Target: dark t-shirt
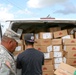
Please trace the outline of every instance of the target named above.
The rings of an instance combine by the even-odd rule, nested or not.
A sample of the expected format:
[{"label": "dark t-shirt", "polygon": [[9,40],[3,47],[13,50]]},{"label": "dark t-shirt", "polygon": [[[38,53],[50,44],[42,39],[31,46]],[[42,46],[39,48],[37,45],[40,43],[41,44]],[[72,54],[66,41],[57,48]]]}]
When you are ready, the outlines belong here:
[{"label": "dark t-shirt", "polygon": [[41,52],[33,48],[30,48],[26,50],[22,53],[18,55],[17,60],[17,67],[18,69],[22,69],[22,75],[42,75],[42,66],[44,63],[44,54]]}]

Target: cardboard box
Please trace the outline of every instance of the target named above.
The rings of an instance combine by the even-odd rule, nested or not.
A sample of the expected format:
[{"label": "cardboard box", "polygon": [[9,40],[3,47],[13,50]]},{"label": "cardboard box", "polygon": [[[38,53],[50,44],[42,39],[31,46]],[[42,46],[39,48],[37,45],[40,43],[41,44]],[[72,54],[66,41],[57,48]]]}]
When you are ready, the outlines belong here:
[{"label": "cardboard box", "polygon": [[54,53],[54,57],[63,57],[63,52],[62,51],[60,52],[52,52]]},{"label": "cardboard box", "polygon": [[50,53],[44,53],[44,59],[52,59],[53,57],[53,52],[48,52]]},{"label": "cardboard box", "polygon": [[39,39],[39,33],[35,33],[34,35],[35,39]]},{"label": "cardboard box", "polygon": [[43,65],[42,67],[42,71],[48,71],[53,72],[53,68],[54,70],[53,65]]},{"label": "cardboard box", "polygon": [[76,39],[64,39],[64,43],[63,41],[64,45],[76,45]]},{"label": "cardboard box", "polygon": [[62,45],[58,46],[53,46],[53,50],[54,52],[58,51],[62,51]]},{"label": "cardboard box", "polygon": [[60,64],[54,64],[54,69],[58,69],[58,68]]},{"label": "cardboard box", "polygon": [[18,43],[18,45],[23,45],[23,43],[24,45],[23,40],[16,40]]},{"label": "cardboard box", "polygon": [[75,40],[76,38],[76,31],[74,34]]},{"label": "cardboard box", "polygon": [[46,52],[44,53],[49,52],[53,51],[52,50],[52,45],[48,46],[41,46],[43,45],[40,46],[34,45],[34,48],[42,52]]},{"label": "cardboard box", "polygon": [[76,51],[70,51],[66,54],[66,58],[76,58]]},{"label": "cardboard box", "polygon": [[67,64],[61,63],[58,68],[54,73],[54,74],[59,75],[76,75],[76,68],[73,67]]},{"label": "cardboard box", "polygon": [[44,61],[44,65],[52,65],[53,64],[53,60],[51,59],[45,59]]},{"label": "cardboard box", "polygon": [[15,51],[19,51],[23,50],[23,45],[18,45],[15,50]]},{"label": "cardboard box", "polygon": [[69,35],[70,35],[72,30],[74,29],[72,28],[68,28],[70,29],[67,29]]},{"label": "cardboard box", "polygon": [[75,66],[72,66],[76,68],[76,64]]},{"label": "cardboard box", "polygon": [[59,58],[54,58],[54,63],[57,64],[61,64],[59,63],[63,62],[63,58],[61,57]]},{"label": "cardboard box", "polygon": [[54,38],[57,38],[62,37],[68,35],[67,30],[62,30],[60,31],[54,32]]},{"label": "cardboard box", "polygon": [[15,56],[23,52],[25,50],[20,50],[22,51],[17,51],[13,52],[14,57]]},{"label": "cardboard box", "polygon": [[19,29],[18,27],[17,32],[18,36],[19,34],[19,39],[21,37],[23,30],[24,29]]},{"label": "cardboard box", "polygon": [[52,50],[52,46],[36,46],[35,44],[34,48],[42,52],[51,52]]},{"label": "cardboard box", "polygon": [[74,39],[73,35],[67,35],[63,37],[62,38],[63,43],[64,41],[64,39]]},{"label": "cardboard box", "polygon": [[[42,32],[46,32],[47,30],[47,28],[42,27],[44,28],[40,27],[38,29],[38,27],[33,31],[36,33]],[[31,28],[33,29],[32,26]],[[29,29],[29,31],[30,31],[30,30]]]},{"label": "cardboard box", "polygon": [[48,29],[51,33],[52,32],[60,31],[62,29],[59,27],[52,27]]},{"label": "cardboard box", "polygon": [[66,63],[67,58],[65,57],[63,57],[63,63]]},{"label": "cardboard box", "polygon": [[67,36],[63,36],[62,39],[74,39],[73,35],[65,35]]},{"label": "cardboard box", "polygon": [[47,46],[51,45],[51,39],[35,39],[36,43],[33,44],[36,45],[47,45],[45,46],[49,45]]},{"label": "cardboard box", "polygon": [[70,65],[76,65],[76,59],[67,59],[67,62],[66,63]]},{"label": "cardboard box", "polygon": [[34,48],[42,52],[47,52],[47,46],[34,46]]},{"label": "cardboard box", "polygon": [[23,40],[23,45],[27,45],[25,43],[25,40]]},{"label": "cardboard box", "polygon": [[14,56],[23,52],[24,51],[23,46],[24,45],[18,45],[18,48],[17,46],[14,52],[13,51]]},{"label": "cardboard box", "polygon": [[39,38],[42,39],[52,39],[53,38],[53,34],[50,32],[40,32],[39,34]]},{"label": "cardboard box", "polygon": [[76,51],[76,46],[64,46],[64,50],[67,52],[72,51]]},{"label": "cardboard box", "polygon": [[24,40],[24,35],[26,34],[22,34],[22,40]]},{"label": "cardboard box", "polygon": [[47,47],[47,52],[49,52],[54,51],[52,49],[52,45],[48,46]]},{"label": "cardboard box", "polygon": [[48,72],[43,72],[43,74],[41,75],[54,75],[54,74],[53,70],[52,72],[48,71],[50,72],[46,71]]},{"label": "cardboard box", "polygon": [[62,39],[52,39],[52,45],[61,45],[62,43]]}]

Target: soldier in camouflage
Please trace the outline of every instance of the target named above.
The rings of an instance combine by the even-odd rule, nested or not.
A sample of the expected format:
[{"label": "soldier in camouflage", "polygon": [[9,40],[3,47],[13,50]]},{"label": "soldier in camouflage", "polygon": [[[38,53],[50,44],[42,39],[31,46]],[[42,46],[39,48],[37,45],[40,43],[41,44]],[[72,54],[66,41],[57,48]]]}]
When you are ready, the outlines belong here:
[{"label": "soldier in camouflage", "polygon": [[8,37],[4,35],[3,36],[1,41],[0,50],[0,75],[16,75],[16,67],[13,55],[12,53],[14,52],[16,47],[17,47],[18,44],[15,39]]}]

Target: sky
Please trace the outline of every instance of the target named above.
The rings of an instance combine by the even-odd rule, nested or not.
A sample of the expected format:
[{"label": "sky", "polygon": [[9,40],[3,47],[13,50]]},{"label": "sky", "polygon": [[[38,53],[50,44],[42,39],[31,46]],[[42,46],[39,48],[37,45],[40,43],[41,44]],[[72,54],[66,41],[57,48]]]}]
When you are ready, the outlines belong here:
[{"label": "sky", "polygon": [[76,0],[0,0],[0,20],[5,20],[16,19],[20,19],[33,18],[31,19],[35,18],[48,17],[46,16],[50,15],[50,17],[59,18],[67,19],[65,18],[72,19],[76,19]]}]

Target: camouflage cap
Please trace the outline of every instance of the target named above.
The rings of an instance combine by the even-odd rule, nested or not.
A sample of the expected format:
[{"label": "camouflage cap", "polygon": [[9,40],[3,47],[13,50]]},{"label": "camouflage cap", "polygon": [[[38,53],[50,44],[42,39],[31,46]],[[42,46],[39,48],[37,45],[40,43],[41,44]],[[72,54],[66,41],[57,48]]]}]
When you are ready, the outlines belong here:
[{"label": "camouflage cap", "polygon": [[6,29],[6,33],[5,31],[4,35],[10,38],[12,38],[16,40],[20,39],[20,34],[19,34],[14,31],[10,29]]}]

